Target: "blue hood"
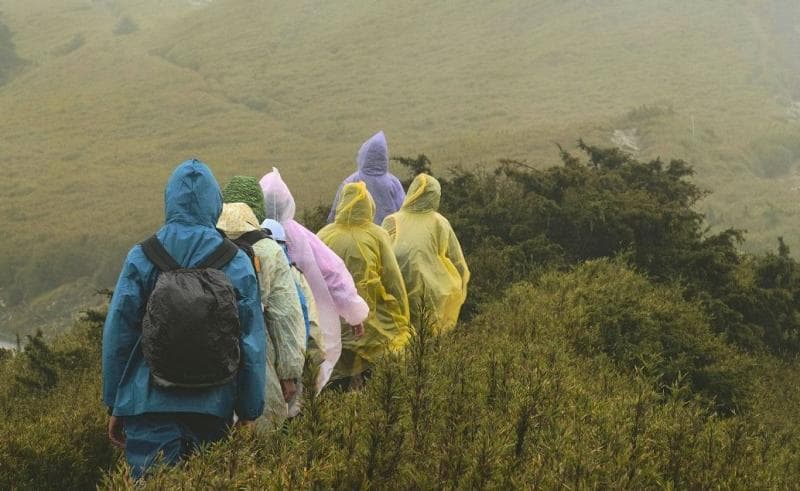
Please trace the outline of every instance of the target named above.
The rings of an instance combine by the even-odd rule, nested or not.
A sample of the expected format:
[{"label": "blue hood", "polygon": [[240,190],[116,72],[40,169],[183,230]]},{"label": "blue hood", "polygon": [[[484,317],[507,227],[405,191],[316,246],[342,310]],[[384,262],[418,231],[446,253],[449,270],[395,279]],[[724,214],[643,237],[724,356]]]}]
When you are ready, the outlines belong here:
[{"label": "blue hood", "polygon": [[199,160],[192,159],[186,161],[176,168],[168,181],[165,191],[165,222],[169,224],[178,223],[186,225],[196,225],[214,228],[222,211],[222,197],[220,188],[211,170]]}]

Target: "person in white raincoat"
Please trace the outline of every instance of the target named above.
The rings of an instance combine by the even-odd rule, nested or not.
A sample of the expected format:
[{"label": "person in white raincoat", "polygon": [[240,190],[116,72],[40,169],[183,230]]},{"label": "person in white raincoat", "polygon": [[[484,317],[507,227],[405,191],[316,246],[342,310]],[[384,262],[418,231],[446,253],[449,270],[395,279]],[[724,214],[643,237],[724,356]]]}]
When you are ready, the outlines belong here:
[{"label": "person in white raincoat", "polygon": [[[257,420],[257,427],[262,430],[278,429],[288,416],[288,402],[294,399],[297,383],[301,380],[305,361],[306,329],[293,276],[282,248],[273,240],[265,236],[252,209],[246,203],[225,203],[217,225],[232,241],[245,240],[252,248],[254,255],[253,259],[259,283],[267,334],[267,361],[266,408],[262,417]],[[262,234],[252,238],[246,237],[255,233]]]}]

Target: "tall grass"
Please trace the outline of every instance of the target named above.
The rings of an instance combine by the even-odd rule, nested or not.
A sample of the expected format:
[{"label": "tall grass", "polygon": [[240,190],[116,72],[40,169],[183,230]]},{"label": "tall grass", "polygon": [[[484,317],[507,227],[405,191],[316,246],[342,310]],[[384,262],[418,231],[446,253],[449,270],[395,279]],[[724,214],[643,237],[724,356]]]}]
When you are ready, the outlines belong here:
[{"label": "tall grass", "polygon": [[[633,294],[647,281],[620,265],[603,261],[578,268],[575,272],[546,274],[537,284],[520,284],[476,319],[444,337],[432,337],[422,325],[405,356],[383,358],[363,393],[324,392],[312,402],[312,409],[289,425],[287,431],[247,438],[240,434],[192,459],[179,469],[159,469],[141,485],[147,489],[215,487],[231,488],[416,489],[453,488],[682,488],[790,488],[800,473],[799,444],[796,421],[788,416],[779,427],[767,428],[763,415],[773,412],[759,403],[760,389],[746,389],[748,399],[759,409],[723,416],[689,382],[689,372],[668,380],[645,365],[628,365],[615,354],[597,350],[586,352],[579,338],[603,331],[587,313],[583,295],[591,295],[593,303],[636,315],[662,326],[666,335],[683,336],[683,329],[661,324],[664,318],[644,305],[632,309],[610,289],[597,289],[600,284],[616,285]],[[106,478],[102,487],[115,489],[136,487],[122,468]],[[690,308],[664,288],[645,286],[674,308]],[[640,348],[658,350],[645,341]]]}]

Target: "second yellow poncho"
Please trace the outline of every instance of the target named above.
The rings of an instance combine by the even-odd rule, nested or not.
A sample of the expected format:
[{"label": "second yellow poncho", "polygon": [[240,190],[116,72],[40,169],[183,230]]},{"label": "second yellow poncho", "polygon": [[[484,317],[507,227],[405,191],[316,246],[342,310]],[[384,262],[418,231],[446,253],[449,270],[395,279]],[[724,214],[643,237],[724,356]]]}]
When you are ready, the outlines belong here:
[{"label": "second yellow poncho", "polygon": [[421,174],[412,183],[400,211],[387,217],[382,224],[392,238],[394,250],[406,284],[411,310],[412,325],[418,327],[420,323],[427,322],[435,333],[443,333],[453,329],[458,319],[461,307],[465,300],[470,273],[458,240],[448,220],[438,213],[441,196],[440,183],[432,176]]}]

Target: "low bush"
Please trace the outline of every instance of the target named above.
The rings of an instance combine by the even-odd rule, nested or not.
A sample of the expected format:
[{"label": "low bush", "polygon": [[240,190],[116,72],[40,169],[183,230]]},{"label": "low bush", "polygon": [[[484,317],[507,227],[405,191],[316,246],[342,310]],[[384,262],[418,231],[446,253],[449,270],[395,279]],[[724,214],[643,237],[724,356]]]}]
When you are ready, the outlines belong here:
[{"label": "low bush", "polygon": [[101,323],[86,320],[76,324],[71,333],[50,344],[44,341],[40,335],[30,337],[24,351],[0,361],[0,475],[0,489],[86,489],[94,487],[103,474],[112,468],[118,456],[109,445],[105,431],[107,416],[101,403],[100,374],[100,349]]},{"label": "low bush", "polygon": [[[404,356],[382,359],[363,393],[324,392],[308,401],[304,415],[290,423],[285,431],[251,438],[238,434],[174,469],[159,469],[143,483],[134,484],[123,467],[107,477],[102,486],[109,489],[234,488],[326,489],[543,488],[778,488],[790,486],[799,475],[798,435],[766,431],[755,417],[737,414],[721,419],[707,393],[694,394],[701,373],[709,380],[719,373],[724,386],[734,390],[740,382],[719,356],[731,355],[711,333],[701,311],[668,287],[650,286],[643,277],[616,263],[603,261],[584,266],[571,273],[546,273],[539,283],[514,285],[503,300],[487,306],[483,313],[448,336],[434,339],[423,325]],[[614,334],[624,310],[630,311],[633,342],[624,342]],[[668,352],[673,344],[697,344],[693,360]],[[603,309],[611,316],[608,322],[596,317]],[[630,287],[619,293],[615,287],[630,281]],[[661,367],[674,371],[671,377],[660,374]],[[640,289],[642,300],[635,300],[634,290]],[[650,360],[650,365],[637,363],[639,357]],[[665,314],[676,309],[677,320]]]},{"label": "low bush", "polygon": [[[738,251],[744,234],[735,228],[712,234],[706,230],[703,216],[694,207],[707,193],[692,183],[693,168],[682,160],[640,162],[619,149],[594,147],[581,141],[578,146],[585,155],[585,160],[561,150],[562,165],[538,169],[519,161],[502,161],[494,172],[452,169],[449,176],[439,178],[442,185],[442,213],[451,221],[460,239],[474,275],[464,313],[467,318],[479,311],[479,306],[501,295],[507,286],[521,280],[535,278],[543,271],[565,267],[600,258],[622,258],[653,280],[665,284],[680,283],[687,298],[700,301],[713,329],[741,348],[754,352],[765,351],[789,359],[800,354],[800,283],[797,264],[781,240],[779,254],[746,255]],[[414,158],[395,158],[412,173],[431,172],[431,163],[425,155]]]}]

